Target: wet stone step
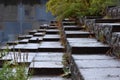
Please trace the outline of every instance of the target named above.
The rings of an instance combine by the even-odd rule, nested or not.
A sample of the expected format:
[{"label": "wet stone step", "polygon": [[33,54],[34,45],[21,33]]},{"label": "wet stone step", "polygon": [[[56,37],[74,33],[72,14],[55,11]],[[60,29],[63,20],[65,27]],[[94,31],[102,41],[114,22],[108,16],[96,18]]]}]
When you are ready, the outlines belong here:
[{"label": "wet stone step", "polygon": [[60,39],[60,35],[55,34],[53,35],[47,35],[47,34],[43,37],[43,41],[59,41]]},{"label": "wet stone step", "polygon": [[[70,53],[75,54],[98,54],[105,53],[111,48],[109,46],[104,44],[100,42],[97,42],[97,41],[93,39],[93,40],[90,38],[84,38],[86,39],[82,38],[81,39],[79,38],[80,39],[76,38],[77,39],[73,38],[75,40],[67,39],[67,40],[70,46],[69,48],[70,48],[72,52]],[[90,40],[92,41],[89,41]]]},{"label": "wet stone step", "polygon": [[30,38],[34,36],[32,35],[21,35],[23,36],[19,36],[18,39],[19,40],[26,39],[30,39]]},{"label": "wet stone step", "polygon": [[75,25],[71,26],[63,26],[64,30],[67,31],[73,31],[82,30],[84,28],[80,27],[79,27]]},{"label": "wet stone step", "polygon": [[89,32],[81,31],[65,31],[66,37],[69,38],[83,38],[92,37],[90,36],[94,37],[94,34]]},{"label": "wet stone step", "polygon": [[36,34],[35,32],[33,36],[40,37],[40,36],[44,36],[46,34],[42,32],[37,32]]},{"label": "wet stone step", "polygon": [[40,43],[43,39],[43,37],[33,37],[29,39],[29,43]]},{"label": "wet stone step", "polygon": [[[120,68],[120,60],[114,57],[112,57],[104,55],[72,55],[72,57],[74,61],[75,65],[72,65],[72,66],[73,69],[71,69],[75,71],[72,72],[73,76],[75,76],[78,80],[82,80],[80,79],[85,80],[119,80],[120,78],[120,73],[116,70],[119,70]],[[78,67],[73,67],[76,65]],[[80,76],[82,77],[79,77]]]},{"label": "wet stone step", "polygon": [[39,44],[35,43],[29,43],[27,44],[19,44],[15,46],[13,46],[15,47],[11,49],[11,51],[15,51],[28,52],[37,52],[38,50]]},{"label": "wet stone step", "polygon": [[59,75],[63,74],[63,66],[61,62],[55,62],[57,61],[53,62],[49,61],[50,62],[33,62],[30,64],[29,71],[33,71],[35,73],[32,75]]},{"label": "wet stone step", "polygon": [[60,42],[55,42],[57,41],[53,42],[41,42],[41,44],[39,46],[39,52],[63,52],[64,51],[64,47],[62,46]]},{"label": "wet stone step", "polygon": [[22,39],[24,40],[20,40],[19,43],[20,44],[27,44],[29,40],[30,39]]},{"label": "wet stone step", "polygon": [[67,79],[57,75],[50,75],[48,76],[44,75],[40,76],[38,75],[36,76],[31,76],[30,80],[70,80],[72,79]]},{"label": "wet stone step", "polygon": [[27,52],[25,53],[21,52],[23,53],[19,52],[8,52],[10,53],[2,58],[2,59],[16,61],[14,62],[21,63],[26,63],[30,64],[33,60],[34,56],[35,58],[36,53]]},{"label": "wet stone step", "polygon": [[48,29],[47,31],[46,29],[46,34],[58,34],[59,32],[59,30],[57,29]]}]

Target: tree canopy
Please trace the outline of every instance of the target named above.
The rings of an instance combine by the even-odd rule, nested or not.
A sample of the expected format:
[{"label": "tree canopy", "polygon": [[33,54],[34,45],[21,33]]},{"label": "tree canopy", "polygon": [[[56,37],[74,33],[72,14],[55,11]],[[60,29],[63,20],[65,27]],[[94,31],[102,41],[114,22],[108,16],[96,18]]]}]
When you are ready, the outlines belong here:
[{"label": "tree canopy", "polygon": [[116,4],[115,2],[117,1],[113,0],[49,0],[46,5],[47,7],[47,11],[49,11],[59,20],[70,17],[86,16],[90,15],[88,16],[95,15],[103,15],[104,13],[104,11],[107,6],[111,6]]}]

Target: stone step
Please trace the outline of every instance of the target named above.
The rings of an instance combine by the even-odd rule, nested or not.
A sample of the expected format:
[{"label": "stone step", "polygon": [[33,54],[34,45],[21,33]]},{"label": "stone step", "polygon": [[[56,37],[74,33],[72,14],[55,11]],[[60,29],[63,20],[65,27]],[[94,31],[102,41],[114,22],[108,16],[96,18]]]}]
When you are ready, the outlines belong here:
[{"label": "stone step", "polygon": [[46,29],[37,29],[37,32],[46,32]]},{"label": "stone step", "polygon": [[74,25],[72,26],[63,26],[64,30],[67,31],[72,31],[70,30],[74,31],[81,30],[84,28],[80,27]]},{"label": "stone step", "polygon": [[18,41],[8,41],[6,44],[10,46],[11,45],[16,45],[20,42]]},{"label": "stone step", "polygon": [[10,49],[12,50],[10,51],[14,51],[27,52],[37,52],[38,50],[39,44],[37,43],[30,43],[26,44],[20,44],[16,45]]},{"label": "stone step", "polygon": [[31,35],[33,35],[38,31],[36,30],[31,30],[33,31],[29,31],[30,36]]},{"label": "stone step", "polygon": [[56,26],[50,26],[46,29],[58,29],[58,27]]},{"label": "stone step", "polygon": [[43,37],[33,37],[29,39],[29,43],[40,43],[43,39]]},{"label": "stone step", "polygon": [[41,42],[40,46],[39,47],[39,52],[63,52],[64,51],[64,47],[62,46],[60,42],[55,42],[57,41],[53,42],[49,42],[45,41],[47,42]]},{"label": "stone step", "polygon": [[73,21],[66,21],[68,22],[64,21],[61,23],[64,25],[77,25],[77,23]]},{"label": "stone step", "polygon": [[95,22],[98,23],[115,23],[120,22],[120,19],[96,19]]},{"label": "stone step", "polygon": [[92,33],[83,31],[65,31],[66,37],[69,38],[82,38],[93,37],[96,36]]},{"label": "stone step", "polygon": [[59,32],[59,30],[57,29],[48,29],[47,31],[46,29],[46,34],[58,34]]},{"label": "stone step", "polygon": [[58,75],[48,75],[50,76],[43,75],[41,76],[38,75],[34,76],[30,76],[32,77],[28,80],[72,80],[70,79],[64,78]]},{"label": "stone step", "polygon": [[30,39],[22,39],[24,40],[20,40],[19,43],[20,44],[27,44],[29,40]]},{"label": "stone step", "polygon": [[119,77],[120,73],[118,71],[120,68],[120,63],[118,59],[117,58],[104,55],[72,55],[72,62],[71,64],[72,76],[74,76],[74,80],[76,77],[76,79],[81,80],[81,79],[86,80],[118,80],[120,79],[120,75]]},{"label": "stone step", "polygon": [[37,53],[33,60],[33,62],[49,62],[49,61],[53,62],[57,61],[55,62],[62,62],[62,57],[64,53],[60,52],[62,53],[58,52],[59,53],[53,52],[41,52],[43,53],[40,52],[38,53]]},{"label": "stone step", "polygon": [[100,42],[96,42],[98,41],[96,39],[86,38],[74,38],[70,39],[72,38],[67,38],[68,43],[69,45],[69,49],[70,49],[72,54],[100,54],[104,53],[104,54],[111,48],[109,46],[104,44]]},{"label": "stone step", "polygon": [[43,32],[37,32],[36,34],[35,32],[33,36],[40,37],[40,36],[44,36],[46,34]]},{"label": "stone step", "polygon": [[47,35],[47,34],[43,37],[43,41],[59,41],[60,39],[60,35],[56,34],[49,35],[51,34]]},{"label": "stone step", "polygon": [[32,35],[21,35],[23,36],[19,36],[18,39],[19,40],[26,39],[30,39],[30,38],[34,36]]},{"label": "stone step", "polygon": [[55,62],[57,61],[53,62],[49,61],[50,62],[35,62],[37,61],[33,62],[30,64],[29,71],[33,71],[34,72],[33,75],[59,75],[63,74],[63,66],[61,62]]},{"label": "stone step", "polygon": [[48,25],[46,24],[44,25],[40,25],[40,29],[47,29]]}]

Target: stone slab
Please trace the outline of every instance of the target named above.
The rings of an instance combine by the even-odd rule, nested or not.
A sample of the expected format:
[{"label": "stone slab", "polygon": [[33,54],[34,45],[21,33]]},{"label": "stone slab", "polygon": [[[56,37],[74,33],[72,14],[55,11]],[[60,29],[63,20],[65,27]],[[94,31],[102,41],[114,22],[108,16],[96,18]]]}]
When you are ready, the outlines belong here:
[{"label": "stone slab", "polygon": [[74,62],[77,64],[77,65],[79,69],[83,69],[94,68],[120,68],[120,60],[116,60],[112,59],[113,60],[78,60]]},{"label": "stone slab", "polygon": [[24,40],[20,40],[19,43],[20,44],[27,44],[29,40],[30,39],[22,39]]},{"label": "stone slab", "polygon": [[60,56],[61,55],[56,55],[53,53],[49,54],[46,55],[44,54],[45,55],[41,54],[42,55],[38,54],[40,55],[38,56],[39,55],[35,56],[34,61],[38,61],[37,62],[39,61],[44,62],[42,61],[46,62],[49,61],[53,62],[51,61],[58,62],[62,62],[62,55]]},{"label": "stone slab", "polygon": [[74,60],[107,60],[116,59],[116,57],[111,57],[106,55],[100,54],[102,55],[76,55],[78,54],[74,55],[74,53],[72,56]]},{"label": "stone slab", "polygon": [[58,75],[63,74],[63,66],[61,62],[54,62],[48,61],[50,62],[33,62],[31,63],[29,69],[30,67],[30,72],[31,70],[35,72],[34,73],[33,75]]},{"label": "stone slab", "polygon": [[66,37],[69,38],[86,38],[92,36],[94,36],[94,34],[89,32],[81,31],[65,31]]},{"label": "stone slab", "polygon": [[82,69],[78,70],[81,72],[81,76],[82,75],[84,80],[120,80],[120,71],[119,73],[120,68],[98,68],[100,69],[97,68],[93,69],[95,68],[91,69]]},{"label": "stone slab", "polygon": [[59,30],[57,29],[48,29],[47,31],[46,29],[46,34],[58,34],[59,32]]},{"label": "stone slab", "polygon": [[80,42],[99,42],[94,38],[67,38],[67,41],[70,42],[77,42],[75,41]]},{"label": "stone slab", "polygon": [[76,31],[84,29],[82,27],[74,26],[63,26],[64,30],[67,31]]},{"label": "stone slab", "polygon": [[60,35],[55,34],[53,35],[45,35],[43,38],[44,41],[59,41],[60,39]]},{"label": "stone slab", "polygon": [[41,42],[40,46],[39,47],[39,51],[42,52],[63,52],[64,51],[64,47],[62,46],[60,42]]},{"label": "stone slab", "polygon": [[33,36],[44,36],[46,34],[43,32],[37,32],[36,34],[35,32]]},{"label": "stone slab", "polygon": [[43,37],[33,37],[29,39],[29,43],[38,43],[42,41],[43,39]]},{"label": "stone slab", "polygon": [[46,29],[37,29],[37,32],[46,32]]},{"label": "stone slab", "polygon": [[11,41],[7,42],[7,45],[10,45],[8,46],[13,45],[17,45],[15,44],[19,43],[19,41]]},{"label": "stone slab", "polygon": [[45,75],[41,76],[37,75],[38,76],[31,76],[30,80],[70,80],[72,79],[67,79],[57,75],[55,75],[43,76]]}]

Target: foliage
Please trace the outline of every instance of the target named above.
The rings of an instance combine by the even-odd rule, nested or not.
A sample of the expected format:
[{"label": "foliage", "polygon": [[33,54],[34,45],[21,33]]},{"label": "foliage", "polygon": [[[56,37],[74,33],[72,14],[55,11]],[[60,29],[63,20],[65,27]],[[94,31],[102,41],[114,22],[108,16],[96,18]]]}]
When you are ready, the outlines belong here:
[{"label": "foliage", "polygon": [[8,62],[4,64],[2,70],[0,72],[0,80],[27,80],[28,78],[28,77],[25,65],[18,65],[16,62],[14,66],[11,66],[11,63]]},{"label": "foliage", "polygon": [[47,7],[47,11],[50,11],[53,15],[57,17],[58,20],[61,20],[65,18],[72,17],[76,17],[81,16],[79,17],[90,15],[88,16],[93,15],[103,15],[104,13],[105,8],[110,5],[115,5],[115,3],[116,5],[115,0],[49,0],[46,5]]}]

